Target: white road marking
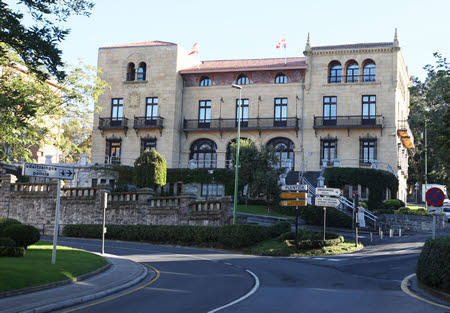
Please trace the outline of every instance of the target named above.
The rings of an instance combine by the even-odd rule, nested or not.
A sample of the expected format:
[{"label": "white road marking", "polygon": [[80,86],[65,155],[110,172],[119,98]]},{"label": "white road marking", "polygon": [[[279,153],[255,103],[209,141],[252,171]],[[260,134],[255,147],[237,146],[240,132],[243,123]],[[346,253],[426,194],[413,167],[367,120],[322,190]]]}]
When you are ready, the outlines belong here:
[{"label": "white road marking", "polygon": [[207,312],[208,313],[214,313],[219,311],[223,309],[231,306],[244,300],[256,292],[259,287],[259,280],[257,276],[251,271],[247,269],[246,271],[251,275],[252,275],[255,281],[255,283],[253,287],[248,293],[241,297],[229,303],[217,308]]}]

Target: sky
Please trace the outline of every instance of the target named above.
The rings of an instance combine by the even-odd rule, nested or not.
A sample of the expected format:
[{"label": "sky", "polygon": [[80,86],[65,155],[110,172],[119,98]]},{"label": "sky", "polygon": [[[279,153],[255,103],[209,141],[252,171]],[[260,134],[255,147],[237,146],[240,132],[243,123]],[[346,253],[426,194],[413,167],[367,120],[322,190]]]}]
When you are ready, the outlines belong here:
[{"label": "sky", "polygon": [[403,55],[410,74],[422,78],[426,77],[422,66],[434,62],[433,52],[438,51],[448,58],[450,50],[450,1],[430,0],[426,1],[408,0],[347,1],[317,0],[278,1],[230,0],[225,1],[209,0],[165,0],[161,1],[147,0],[97,0],[91,17],[72,17],[66,25],[71,28],[71,33],[61,45],[65,62],[74,65],[80,60],[91,65],[96,65],[98,48],[104,46],[155,40],[174,42],[189,50],[195,42],[200,42],[200,56],[201,60],[282,57],[281,52],[275,48],[276,41],[284,37],[287,41],[287,57],[302,56],[308,32],[311,33],[311,46],[367,42],[378,42],[393,41],[394,29],[398,27],[398,36]]}]

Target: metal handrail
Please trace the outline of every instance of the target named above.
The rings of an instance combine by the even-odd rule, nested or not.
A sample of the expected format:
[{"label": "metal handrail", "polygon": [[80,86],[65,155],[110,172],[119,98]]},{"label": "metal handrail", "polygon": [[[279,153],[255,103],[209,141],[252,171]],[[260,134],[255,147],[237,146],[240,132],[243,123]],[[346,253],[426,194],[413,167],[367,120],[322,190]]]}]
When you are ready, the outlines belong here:
[{"label": "metal handrail", "polygon": [[320,127],[326,128],[343,127],[357,127],[361,126],[368,127],[383,127],[384,116],[380,115],[350,115],[344,116],[315,116],[313,128]]},{"label": "metal handrail", "polygon": [[[275,129],[280,128],[299,129],[299,118],[295,117],[289,117],[285,118],[247,118],[242,120],[240,125],[241,129]],[[183,125],[183,130],[192,130],[196,129],[201,130],[233,130],[237,128],[237,123],[236,119],[232,118],[220,118],[218,119],[207,119],[203,120],[195,119],[185,119]]]}]

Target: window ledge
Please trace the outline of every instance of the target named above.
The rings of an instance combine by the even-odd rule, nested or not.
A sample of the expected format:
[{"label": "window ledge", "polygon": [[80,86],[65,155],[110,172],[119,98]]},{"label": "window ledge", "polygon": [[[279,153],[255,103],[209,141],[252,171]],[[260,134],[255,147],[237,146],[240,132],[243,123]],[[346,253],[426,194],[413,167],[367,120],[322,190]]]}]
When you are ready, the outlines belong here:
[{"label": "window ledge", "polygon": [[137,80],[133,81],[124,81],[124,84],[144,84],[148,83],[148,80],[140,81],[141,80]]},{"label": "window ledge", "polygon": [[345,86],[362,85],[360,86],[369,85],[381,85],[381,82],[377,80],[376,81],[370,82],[351,82],[333,83],[328,83],[321,85],[324,86]]}]

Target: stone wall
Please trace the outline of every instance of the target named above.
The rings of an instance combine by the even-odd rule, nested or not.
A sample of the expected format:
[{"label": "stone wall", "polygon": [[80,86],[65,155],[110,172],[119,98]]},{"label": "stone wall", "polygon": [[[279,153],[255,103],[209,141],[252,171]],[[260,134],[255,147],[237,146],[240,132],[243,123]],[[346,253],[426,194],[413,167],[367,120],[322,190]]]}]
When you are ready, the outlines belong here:
[{"label": "stone wall", "polygon": [[[131,192],[121,193],[117,192],[109,193],[106,214],[106,223],[128,225],[138,224],[153,225],[201,225],[220,226],[231,223],[232,203],[230,196],[212,200],[196,201],[194,196],[190,194],[184,194],[166,197],[155,197],[152,190],[143,189],[137,192]],[[13,218],[36,227],[45,235],[51,235],[54,227],[57,187],[57,183],[42,183],[38,184],[22,183],[15,183],[14,175],[2,175],[0,179],[0,217],[6,217]],[[65,224],[102,224],[104,187],[100,186],[96,188],[62,188],[61,197],[60,232]]]},{"label": "stone wall", "polygon": [[[430,216],[405,215],[401,214],[383,214],[379,216],[377,222],[377,226],[381,227],[383,230],[387,230],[392,229],[396,230],[400,228],[404,231],[413,232],[432,232],[432,217]],[[443,216],[438,216],[436,224],[436,231],[441,232],[450,232],[450,225]]]}]

